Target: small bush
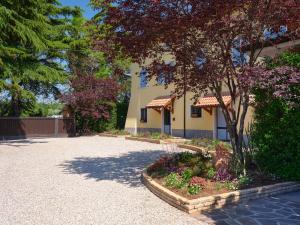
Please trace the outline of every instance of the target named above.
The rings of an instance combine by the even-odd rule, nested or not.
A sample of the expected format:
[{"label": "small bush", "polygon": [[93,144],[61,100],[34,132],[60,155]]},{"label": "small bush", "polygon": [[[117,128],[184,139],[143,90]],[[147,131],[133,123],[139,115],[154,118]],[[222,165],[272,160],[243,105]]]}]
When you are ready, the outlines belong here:
[{"label": "small bush", "polygon": [[252,181],[251,178],[250,178],[247,176],[240,176],[238,179],[238,187],[241,188],[249,185],[251,182]]},{"label": "small bush", "polygon": [[219,182],[216,182],[215,187],[217,191],[219,191],[223,188],[223,184]]},{"label": "small bush", "polygon": [[225,188],[228,190],[233,191],[238,189],[238,187],[236,183],[234,182],[226,181],[224,184]]},{"label": "small bush", "polygon": [[177,156],[177,160],[182,163],[189,163],[191,159],[193,159],[195,156],[195,154],[188,152],[181,152],[183,153],[178,153]]},{"label": "small bush", "polygon": [[179,187],[181,183],[181,181],[179,175],[176,173],[170,173],[165,179],[166,186],[169,187],[173,188],[175,187]]},{"label": "small bush", "polygon": [[190,186],[197,185],[201,187],[204,187],[207,183],[206,179],[203,179],[205,178],[195,176],[194,178],[193,176],[189,183]]},{"label": "small bush", "polygon": [[214,179],[216,175],[216,172],[214,168],[209,168],[207,172],[207,178],[210,179]]},{"label": "small bush", "polygon": [[189,182],[191,179],[193,175],[193,171],[190,169],[186,169],[181,175],[182,179],[186,182]]},{"label": "small bush", "polygon": [[201,188],[199,185],[191,185],[193,186],[189,186],[188,189],[188,193],[191,195],[196,195],[200,192]]}]

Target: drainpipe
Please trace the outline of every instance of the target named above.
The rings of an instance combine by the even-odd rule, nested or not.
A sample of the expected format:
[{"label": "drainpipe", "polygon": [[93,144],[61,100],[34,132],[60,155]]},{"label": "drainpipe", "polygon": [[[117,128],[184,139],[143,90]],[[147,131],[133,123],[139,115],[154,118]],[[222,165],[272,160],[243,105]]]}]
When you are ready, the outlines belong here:
[{"label": "drainpipe", "polygon": [[183,71],[184,75],[184,105],[183,103],[184,107],[183,105],[184,109],[184,115],[183,115],[184,117],[183,122],[185,123],[183,124],[184,128],[183,126],[184,132],[184,138],[186,138],[186,77],[185,66]]},{"label": "drainpipe", "polygon": [[184,89],[184,138],[186,138],[186,93]]}]

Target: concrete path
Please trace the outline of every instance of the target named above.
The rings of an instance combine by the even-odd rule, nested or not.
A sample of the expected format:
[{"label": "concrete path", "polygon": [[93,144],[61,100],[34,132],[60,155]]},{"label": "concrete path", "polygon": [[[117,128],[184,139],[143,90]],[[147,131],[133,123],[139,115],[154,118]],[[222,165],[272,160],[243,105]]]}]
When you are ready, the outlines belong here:
[{"label": "concrete path", "polygon": [[169,205],[152,194],[140,181],[140,174],[143,169],[161,155],[179,150],[174,147],[125,140],[121,138],[94,137],[50,139],[40,139],[0,142],[0,225],[64,225],[68,224],[77,225],[159,225],[234,224],[275,224],[273,218],[285,225],[300,224],[299,216],[300,202],[298,193],[291,194],[252,202],[236,207],[227,208],[211,214],[196,214],[192,216],[186,214]]}]

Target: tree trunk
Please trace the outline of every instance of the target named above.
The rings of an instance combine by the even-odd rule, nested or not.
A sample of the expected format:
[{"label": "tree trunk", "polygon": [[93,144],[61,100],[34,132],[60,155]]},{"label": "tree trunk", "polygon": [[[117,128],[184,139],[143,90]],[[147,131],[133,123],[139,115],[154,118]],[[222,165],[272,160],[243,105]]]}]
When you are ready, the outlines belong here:
[{"label": "tree trunk", "polygon": [[12,95],[11,102],[11,116],[16,117],[20,117],[21,115],[20,99],[19,98],[17,93],[13,93]]}]

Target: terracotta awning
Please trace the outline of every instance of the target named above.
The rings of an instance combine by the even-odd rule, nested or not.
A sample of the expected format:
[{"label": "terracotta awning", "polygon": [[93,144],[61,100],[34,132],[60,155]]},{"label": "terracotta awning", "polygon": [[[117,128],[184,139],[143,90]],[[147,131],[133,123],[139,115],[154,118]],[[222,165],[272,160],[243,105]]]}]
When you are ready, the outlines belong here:
[{"label": "terracotta awning", "polygon": [[[200,98],[198,102],[196,104],[197,107],[215,107],[219,106],[219,102],[218,101],[215,97],[211,96],[205,96],[207,97]],[[231,96],[227,95],[223,95],[225,96],[222,96],[224,102],[227,107],[231,102],[232,101]]]},{"label": "terracotta awning", "polygon": [[156,98],[146,105],[146,108],[150,108],[157,109],[165,108],[169,110],[172,110],[173,102],[175,98],[174,96],[161,96]]}]

